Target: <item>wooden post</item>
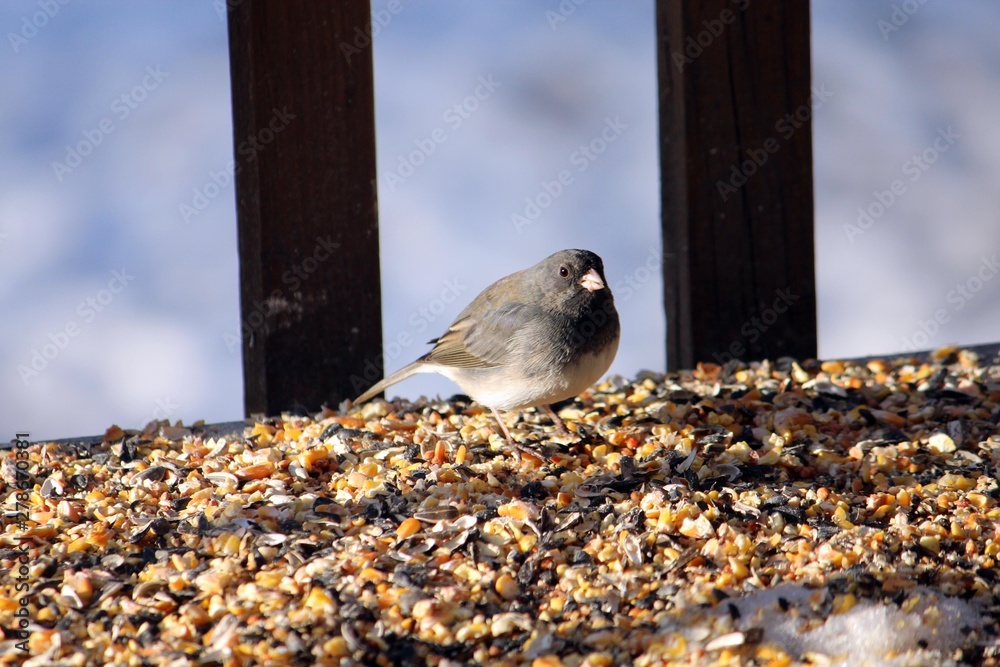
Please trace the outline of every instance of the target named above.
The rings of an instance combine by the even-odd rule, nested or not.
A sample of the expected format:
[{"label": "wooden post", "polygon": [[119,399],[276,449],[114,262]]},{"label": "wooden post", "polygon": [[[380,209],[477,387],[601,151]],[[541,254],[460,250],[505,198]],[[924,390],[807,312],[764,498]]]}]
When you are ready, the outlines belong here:
[{"label": "wooden post", "polygon": [[373,84],[369,2],[334,2],[245,0],[231,3],[228,18],[233,105],[245,403],[246,412],[274,414],[293,409],[315,409],[355,395],[367,366],[381,368],[381,312],[376,190]]},{"label": "wooden post", "polygon": [[812,105],[821,104],[827,94],[821,90],[811,100],[809,2],[801,0],[657,0],[657,12],[663,238],[665,247],[664,289],[668,336],[668,368],[691,367],[699,361],[722,363],[732,358],[753,359],[789,355],[801,358],[816,357],[816,327],[811,130]]}]

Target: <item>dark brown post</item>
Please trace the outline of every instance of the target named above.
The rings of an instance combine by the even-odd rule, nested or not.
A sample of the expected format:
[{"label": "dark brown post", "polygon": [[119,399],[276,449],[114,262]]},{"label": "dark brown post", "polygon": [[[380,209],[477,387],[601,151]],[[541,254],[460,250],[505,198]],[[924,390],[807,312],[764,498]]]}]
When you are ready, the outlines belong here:
[{"label": "dark brown post", "polygon": [[667,317],[667,359],[669,368],[690,367],[699,361],[722,362],[731,358],[754,359],[787,355],[805,358],[816,356],[816,301],[815,297],[811,128],[812,111],[832,93],[820,86],[810,89],[810,49],[809,2],[801,0],[657,0],[657,18],[665,304]]},{"label": "dark brown post", "polygon": [[231,0],[228,18],[235,144],[235,166],[240,266],[243,362],[246,412],[274,414],[294,408],[314,409],[355,395],[362,378],[367,368],[381,368],[381,319],[370,10],[367,1],[342,2]]}]

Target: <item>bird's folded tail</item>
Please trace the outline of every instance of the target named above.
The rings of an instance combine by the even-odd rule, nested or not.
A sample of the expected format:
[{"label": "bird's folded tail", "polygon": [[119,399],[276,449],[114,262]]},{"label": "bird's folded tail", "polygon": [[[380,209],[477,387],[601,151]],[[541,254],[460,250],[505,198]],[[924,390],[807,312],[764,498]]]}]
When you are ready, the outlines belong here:
[{"label": "bird's folded tail", "polygon": [[431,369],[426,368],[426,364],[423,364],[418,361],[410,364],[383,379],[370,388],[351,403],[357,405],[369,400],[389,387],[413,375],[423,372],[432,372]]}]

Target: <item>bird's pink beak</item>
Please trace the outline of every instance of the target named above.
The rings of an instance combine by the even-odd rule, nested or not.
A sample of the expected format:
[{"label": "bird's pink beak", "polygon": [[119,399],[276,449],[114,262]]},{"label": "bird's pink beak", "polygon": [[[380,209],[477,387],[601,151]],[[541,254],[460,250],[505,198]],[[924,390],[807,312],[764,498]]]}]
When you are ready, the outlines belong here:
[{"label": "bird's pink beak", "polygon": [[581,279],[579,283],[584,289],[593,292],[605,288],[605,284],[598,273],[595,269],[590,269]]}]

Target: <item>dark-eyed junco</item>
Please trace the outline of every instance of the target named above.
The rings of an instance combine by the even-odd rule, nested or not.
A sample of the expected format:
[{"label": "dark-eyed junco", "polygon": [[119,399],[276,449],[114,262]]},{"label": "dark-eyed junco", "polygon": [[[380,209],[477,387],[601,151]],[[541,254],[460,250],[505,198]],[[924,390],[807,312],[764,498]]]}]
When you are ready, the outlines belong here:
[{"label": "dark-eyed junco", "polygon": [[374,385],[353,402],[359,404],[416,373],[434,372],[448,377],[477,402],[491,408],[508,442],[516,445],[498,411],[510,411],[553,403],[577,395],[597,381],[608,370],[617,352],[620,330],[619,319],[599,255],[585,250],[561,250],[529,268],[507,276],[490,285],[465,308],[442,336],[432,341],[433,350]]}]

